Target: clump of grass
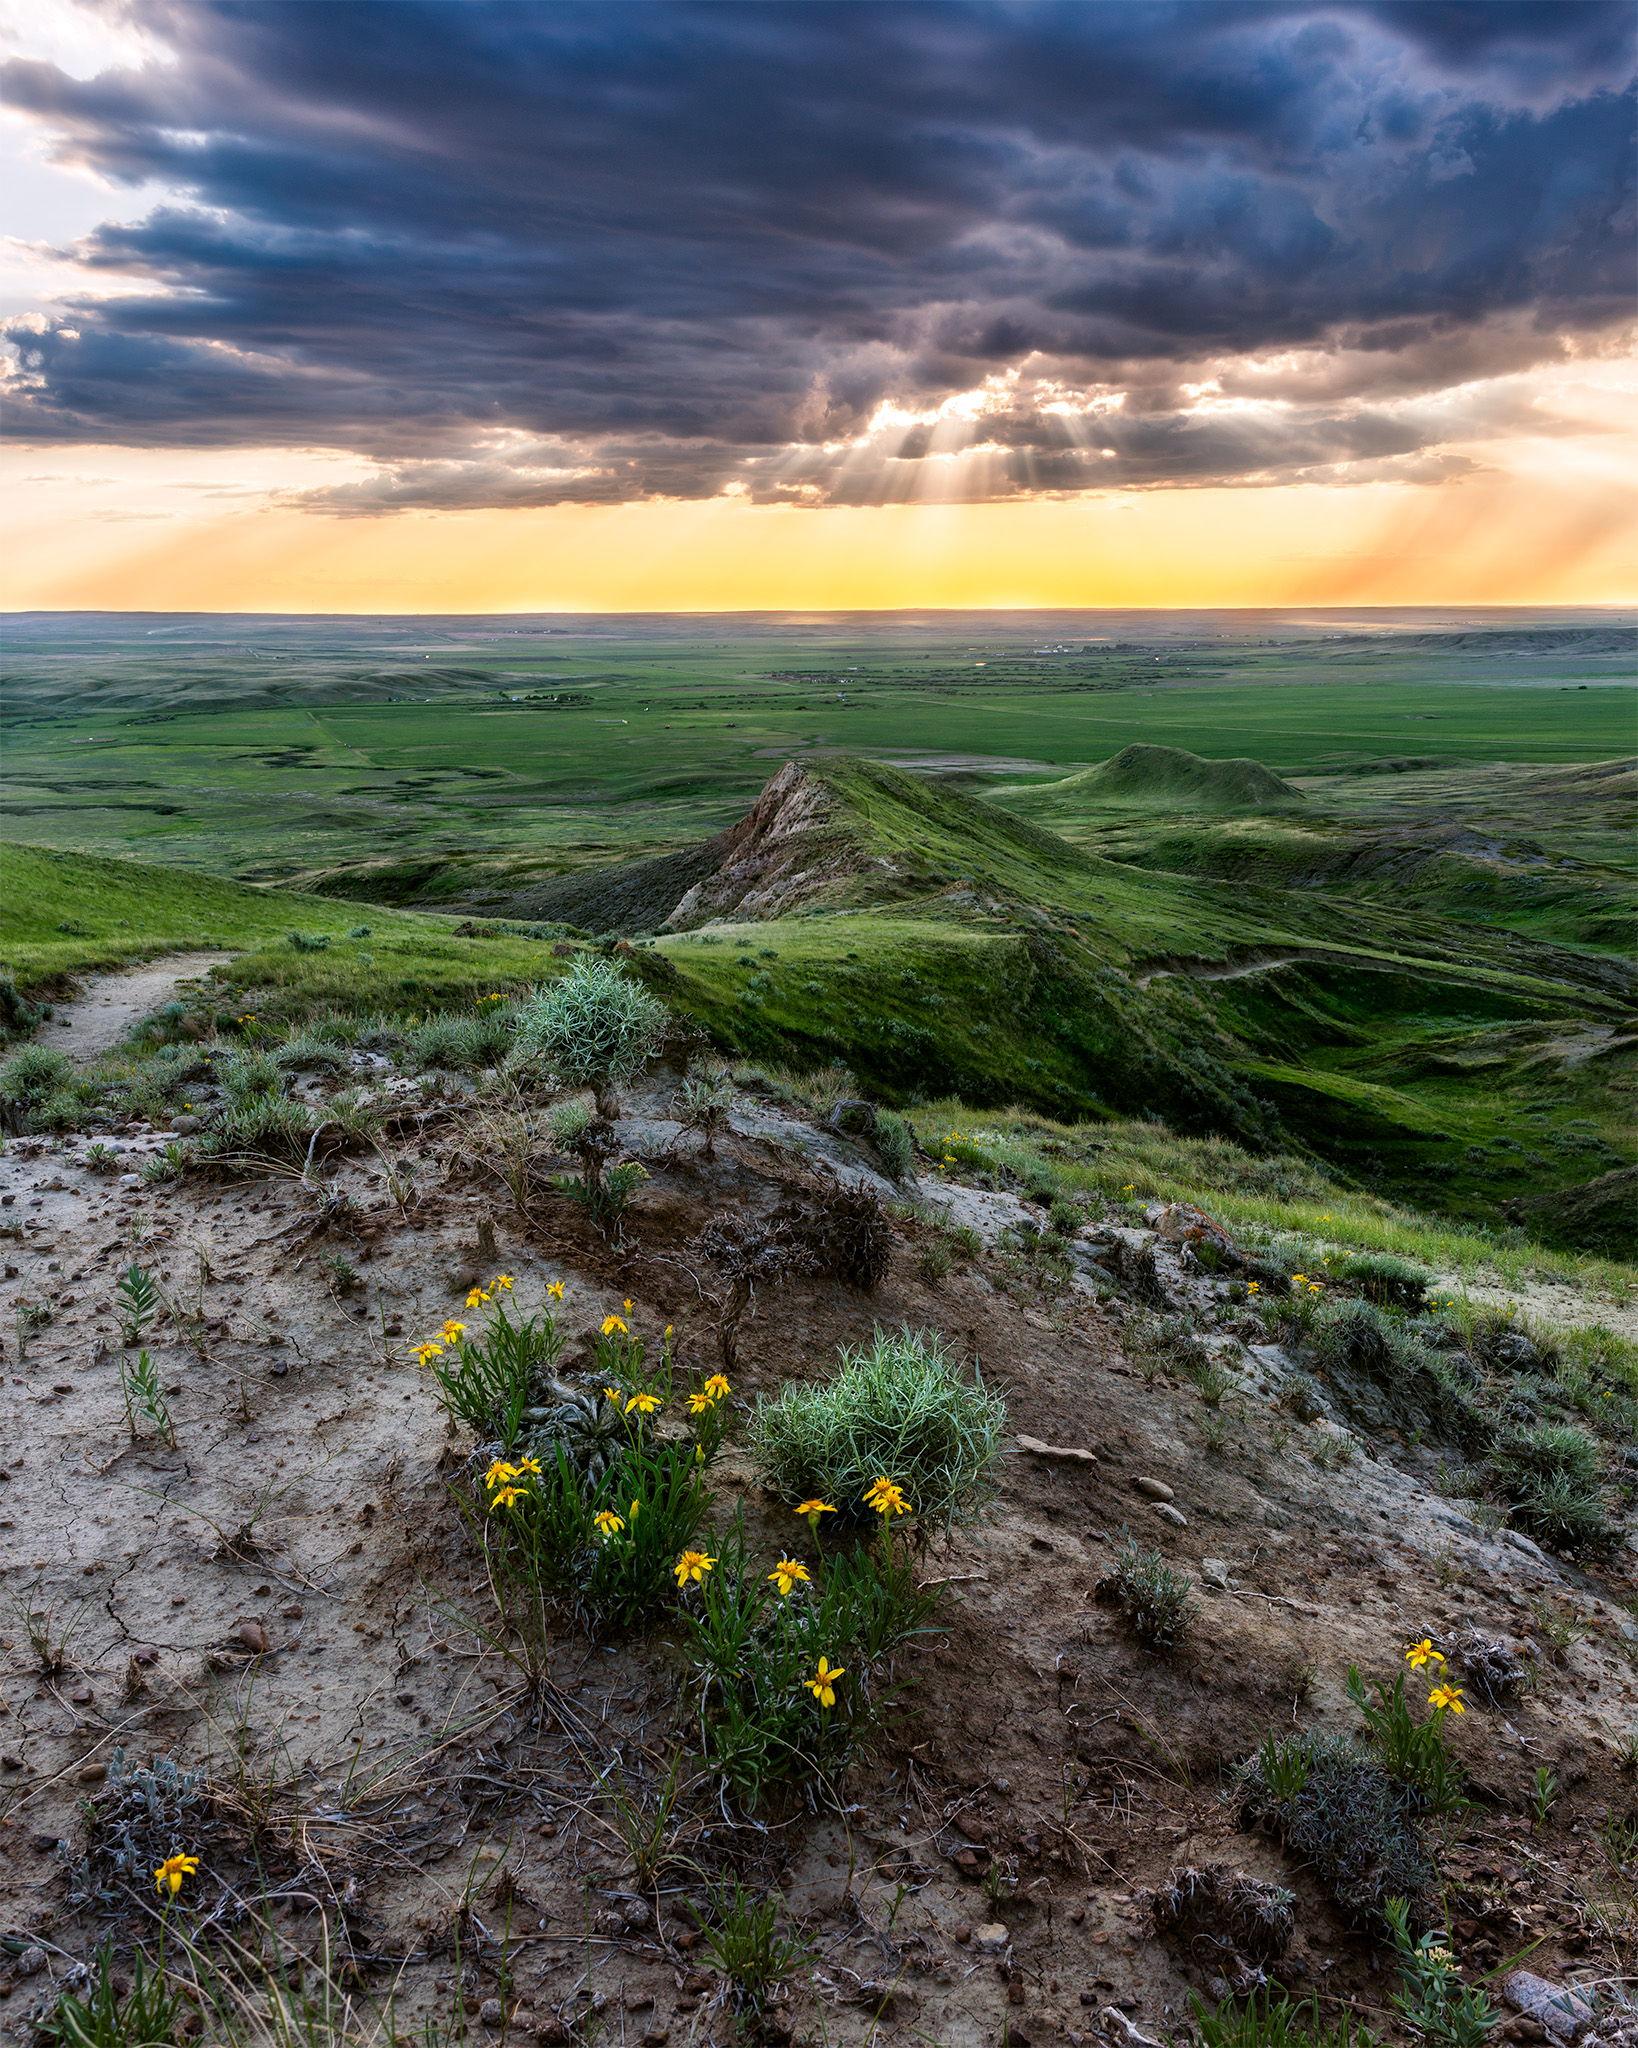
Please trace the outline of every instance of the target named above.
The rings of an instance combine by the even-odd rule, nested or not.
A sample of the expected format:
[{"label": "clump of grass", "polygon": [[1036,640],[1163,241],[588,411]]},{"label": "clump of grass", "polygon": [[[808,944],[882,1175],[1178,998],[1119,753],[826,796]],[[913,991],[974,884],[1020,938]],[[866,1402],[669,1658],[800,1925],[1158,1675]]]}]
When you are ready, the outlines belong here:
[{"label": "clump of grass", "polygon": [[201,1160],[229,1161],[239,1159],[292,1164],[304,1162],[312,1145],[314,1130],[313,1111],[283,1094],[256,1091],[235,1101],[196,1142],[193,1155]]},{"label": "clump of grass", "polygon": [[1322,2016],[1317,1994],[1307,2003],[1293,2004],[1286,1995],[1277,2000],[1266,1991],[1239,2006],[1230,1998],[1211,2011],[1191,1993],[1200,2048],[1377,2048],[1378,2039],[1363,2022],[1346,2014],[1332,2022]]},{"label": "clump of grass", "polygon": [[282,1074],[302,1072],[335,1075],[344,1071],[347,1063],[347,1049],[320,1027],[298,1028],[290,1031],[270,1056]]},{"label": "clump of grass", "polygon": [[860,1514],[866,1491],[884,1474],[903,1490],[923,1528],[968,1523],[982,1514],[998,1492],[997,1469],[1006,1417],[1005,1403],[985,1386],[976,1369],[969,1380],[959,1371],[937,1332],[904,1328],[895,1334],[877,1329],[870,1345],[842,1352],[840,1368],[830,1380],[814,1385],[790,1382],[774,1400],[761,1399],[748,1427],[748,1446],[766,1482],[787,1502],[823,1498],[844,1515]]},{"label": "clump of grass", "polygon": [[26,1044],[0,1065],[0,1103],[6,1130],[15,1134],[30,1127],[35,1116],[51,1098],[67,1088],[73,1077],[73,1063],[67,1055],[46,1047]]},{"label": "clump of grass", "polygon": [[162,1967],[150,1970],[140,1946],[134,1952],[128,1982],[115,1968],[112,1942],[104,1942],[93,1957],[85,1984],[80,1990],[64,1989],[54,2009],[38,2024],[41,2038],[61,2048],[150,2048],[150,2044],[173,2044],[183,2037],[185,2021],[195,2008]]},{"label": "clump of grass", "polygon": [[709,1915],[704,1931],[704,1943],[719,1971],[730,1981],[736,2006],[752,2023],[761,2015],[778,1986],[811,1957],[811,1943],[799,1934],[782,1936],[777,1933],[780,1895],[746,1889],[736,1875],[708,1887]]},{"label": "clump of grass", "polygon": [[945,1238],[941,1235],[927,1239],[918,1250],[917,1267],[922,1278],[932,1284],[940,1283],[951,1272],[954,1262],[953,1250]]},{"label": "clump of grass", "polygon": [[1348,1914],[1379,1922],[1389,1898],[1425,1899],[1437,1881],[1437,1868],[1424,1847],[1417,1823],[1419,1804],[1415,1791],[1389,1776],[1369,1753],[1344,1736],[1313,1733],[1266,1739],[1255,1757],[1242,1766],[1237,1781],[1243,1804],[1243,1824],[1265,1826],[1312,1868],[1330,1895]]},{"label": "clump of grass", "polygon": [[1151,1649],[1165,1653],[1179,1646],[1191,1629],[1201,1609],[1190,1597],[1194,1581],[1172,1569],[1158,1549],[1141,1550],[1129,1532],[1123,1532],[1124,1540],[1111,1573],[1097,1588],[1098,1597],[1116,1601],[1137,1638]]},{"label": "clump of grass", "polygon": [[727,1121],[733,1103],[733,1089],[730,1077],[724,1070],[714,1069],[686,1078],[673,1106],[683,1128],[698,1131],[703,1139],[703,1156],[713,1159],[716,1134]]},{"label": "clump of grass", "polygon": [[914,1141],[909,1127],[902,1118],[890,1112],[878,1110],[875,1120],[873,1142],[887,1174],[897,1184],[912,1177],[914,1165]]},{"label": "clump of grass", "polygon": [[1429,1269],[1414,1262],[1385,1252],[1365,1252],[1347,1255],[1334,1269],[1334,1276],[1345,1284],[1357,1286],[1368,1300],[1379,1306],[1400,1308],[1413,1313],[1420,1309],[1427,1289],[1435,1277]]},{"label": "clump of grass", "polygon": [[1570,1425],[1547,1424],[1510,1433],[1492,1450],[1491,1467],[1520,1527],[1539,1540],[1561,1550],[1594,1549],[1613,1543],[1618,1533],[1609,1520],[1599,1487],[1600,1455],[1596,1442]]}]

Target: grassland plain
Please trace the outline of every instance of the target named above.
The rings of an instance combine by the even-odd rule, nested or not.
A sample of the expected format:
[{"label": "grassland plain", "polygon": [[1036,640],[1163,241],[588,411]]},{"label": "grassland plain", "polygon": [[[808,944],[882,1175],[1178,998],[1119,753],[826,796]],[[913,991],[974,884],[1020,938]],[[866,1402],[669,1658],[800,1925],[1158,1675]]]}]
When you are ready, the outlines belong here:
[{"label": "grassland plain", "polygon": [[[1388,634],[1267,621],[1222,640],[1152,620],[1095,641],[1033,622],[962,622],[954,634],[773,622],[710,640],[696,622],[601,622],[601,632],[391,621],[372,630],[264,622],[241,643],[204,647],[169,625],[163,653],[131,653],[131,627],[25,646],[8,710],[23,747],[98,766],[32,800],[26,780],[12,790],[18,827],[128,832],[155,858],[296,874],[306,892],[263,895],[212,879],[196,904],[147,869],[136,901],[100,919],[58,896],[119,886],[105,861],[30,868],[20,893],[41,905],[4,930],[8,965],[25,981],[217,936],[239,955],[217,978],[234,1000],[290,1021],[330,1008],[403,1017],[465,1004],[553,973],[552,932],[650,934],[632,961],[691,1025],[742,1057],[848,1067],[887,1101],[947,1092],[975,1105],[1015,1102],[1064,1119],[1148,1112],[1189,1131],[1308,1146],[1356,1178],[1473,1220],[1507,1201],[1584,1183],[1631,1160],[1630,828],[1631,772],[1598,757],[1631,720],[1622,630],[1588,619]],[[742,817],[793,739],[805,794],[743,839]],[[77,663],[102,714],[88,722],[47,707]],[[763,892],[730,881],[772,832],[781,876]],[[392,898],[499,912],[485,923],[393,913]],[[865,728],[921,774],[840,753]],[[1212,733],[1241,766],[1166,749]]]},{"label": "grassland plain", "polygon": [[675,847],[733,822],[780,759],[841,753],[1062,774],[1140,741],[1256,758],[1283,776],[1392,760],[1578,762],[1630,750],[1633,702],[1624,618],[1577,612],[1524,622],[1499,615],[932,615],[922,618],[362,621],[17,618],[8,625],[4,691],[9,831],[34,842],[122,853],[265,881],[329,877],[349,895],[474,906],[534,876]]}]

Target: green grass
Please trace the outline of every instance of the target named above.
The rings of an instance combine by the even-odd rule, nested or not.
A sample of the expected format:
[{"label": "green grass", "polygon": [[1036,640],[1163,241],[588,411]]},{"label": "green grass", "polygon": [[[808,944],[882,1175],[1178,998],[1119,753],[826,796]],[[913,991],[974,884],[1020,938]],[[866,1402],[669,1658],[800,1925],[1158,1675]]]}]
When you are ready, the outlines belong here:
[{"label": "green grass", "polygon": [[[11,830],[30,840],[276,880],[361,861],[396,871],[400,885],[437,894],[445,860],[476,897],[516,876],[678,846],[731,822],[785,754],[965,755],[1079,768],[1139,742],[1255,759],[1286,777],[1410,755],[1450,762],[1601,760],[1631,748],[1631,697],[1621,655],[1600,637],[1549,651],[1398,644],[1392,635],[1329,642],[1318,627],[1271,646],[1251,622],[1181,649],[1167,620],[1145,623],[1157,649],[1100,645],[1070,658],[1033,655],[1044,619],[596,621],[590,634],[522,621],[13,620],[8,633],[7,746]],[[1083,614],[1071,630],[1080,638],[1101,624]]]},{"label": "green grass", "polygon": [[[938,1153],[949,1133],[959,1131],[1018,1185],[1045,1166],[1064,1189],[1117,1203],[1191,1202],[1254,1242],[1296,1241],[1316,1266],[1326,1253],[1386,1253],[1480,1285],[1520,1288],[1533,1280],[1551,1280],[1623,1303],[1638,1298],[1638,1269],[1624,1262],[1559,1251],[1533,1242],[1521,1231],[1476,1230],[1337,1183],[1313,1159],[1253,1153],[1221,1138],[1190,1138],[1143,1120],[1060,1124],[1025,1110],[983,1108],[958,1099],[941,1099],[911,1114],[923,1146]],[[1622,1339],[1599,1334],[1627,1358]]]},{"label": "green grass", "polygon": [[[212,1007],[249,1007],[265,1022],[300,1019],[329,1008],[355,1014],[381,1011],[402,1016],[473,1003],[479,997],[553,977],[563,968],[547,944],[511,936],[456,937],[453,919],[336,902],[133,862],[0,843],[0,970],[25,988],[51,988],[80,973],[123,966],[172,952],[221,950],[224,960],[210,971],[206,1000]],[[328,942],[310,952],[290,946],[291,933]]]}]

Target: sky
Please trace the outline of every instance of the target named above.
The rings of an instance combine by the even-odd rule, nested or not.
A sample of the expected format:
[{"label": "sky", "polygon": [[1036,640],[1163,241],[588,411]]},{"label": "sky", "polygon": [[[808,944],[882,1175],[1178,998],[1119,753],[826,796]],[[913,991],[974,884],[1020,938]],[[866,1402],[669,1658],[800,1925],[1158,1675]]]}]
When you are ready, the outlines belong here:
[{"label": "sky", "polygon": [[5,335],[1,604],[8,608],[441,611],[1109,604],[1618,603],[1638,596],[1638,378],[1634,364],[1634,15],[1625,0],[1076,1],[1076,5],[877,0],[0,0],[0,303]]}]

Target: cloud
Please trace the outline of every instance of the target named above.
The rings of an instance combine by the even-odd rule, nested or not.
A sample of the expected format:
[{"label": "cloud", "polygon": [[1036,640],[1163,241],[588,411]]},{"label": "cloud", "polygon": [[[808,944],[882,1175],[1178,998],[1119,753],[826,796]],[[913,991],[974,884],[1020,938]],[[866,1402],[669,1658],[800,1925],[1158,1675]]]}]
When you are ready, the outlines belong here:
[{"label": "cloud", "polygon": [[[875,5],[519,0],[396,0],[387,37],[378,8],[247,8],[232,0],[121,0],[119,18],[167,56],[80,79],[38,60],[4,66],[0,91],[48,132],[58,161],[165,194],[140,221],[105,226],[61,254],[86,280],[56,321],[14,322],[9,400],[14,441],[320,447],[366,457],[374,473],[298,501],[337,514],[732,494],[811,505],[1357,475],[1364,463],[1448,476],[1444,436],[1473,427],[1471,387],[1605,348],[1630,314],[1632,25],[1625,6],[1386,4]],[[1486,432],[1539,431],[1493,397]]]}]

